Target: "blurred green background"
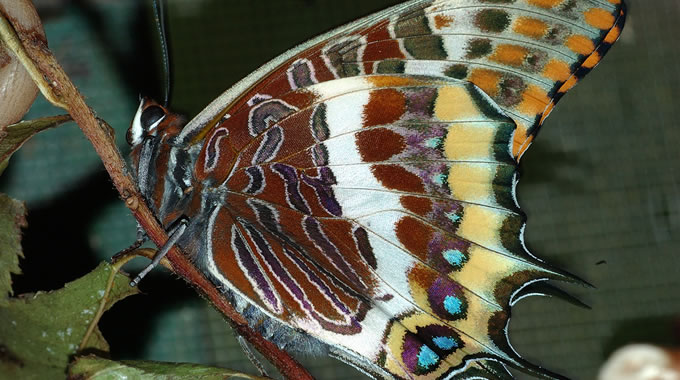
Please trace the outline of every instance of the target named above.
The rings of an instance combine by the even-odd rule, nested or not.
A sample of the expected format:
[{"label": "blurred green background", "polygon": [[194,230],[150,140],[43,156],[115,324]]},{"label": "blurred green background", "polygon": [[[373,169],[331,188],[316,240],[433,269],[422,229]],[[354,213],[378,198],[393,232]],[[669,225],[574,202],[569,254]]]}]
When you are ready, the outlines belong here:
[{"label": "blurred green background", "polygon": [[[592,282],[598,288],[563,287],[593,307],[587,311],[556,300],[541,298],[525,299],[514,308],[510,332],[515,349],[530,360],[575,379],[594,379],[600,365],[613,350],[631,341],[680,346],[680,123],[676,117],[680,96],[680,49],[676,41],[680,28],[680,4],[675,0],[627,0],[630,12],[624,35],[600,66],[562,100],[523,159],[519,197],[529,219],[526,236],[533,253]],[[27,202],[29,227],[24,231],[24,275],[15,277],[17,292],[53,289],[79,277],[135,241],[136,223],[117,196],[93,149],[74,124],[43,133],[27,143],[0,178],[0,190]],[[286,0],[249,2],[225,0],[167,0],[174,75],[172,108],[191,117],[236,81],[276,55],[317,34],[400,1],[390,0]],[[115,128],[120,148],[126,153],[124,134],[137,107],[139,93],[161,97],[160,59],[148,2],[137,0],[35,0],[44,22],[50,46],[95,111]],[[105,315],[102,328],[111,345],[114,357],[212,364],[254,372],[222,318],[180,280],[158,269],[140,285],[146,294],[126,299]],[[360,373],[327,357],[303,360],[319,379],[363,378]],[[60,112],[39,98],[27,119]],[[132,272],[146,263],[141,259]]]}]

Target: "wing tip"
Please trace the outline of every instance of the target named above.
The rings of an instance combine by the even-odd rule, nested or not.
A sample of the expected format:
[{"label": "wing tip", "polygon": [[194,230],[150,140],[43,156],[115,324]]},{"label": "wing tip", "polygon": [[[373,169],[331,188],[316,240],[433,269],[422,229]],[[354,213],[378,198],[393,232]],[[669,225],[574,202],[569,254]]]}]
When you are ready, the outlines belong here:
[{"label": "wing tip", "polygon": [[[575,64],[572,76],[567,80],[563,82],[557,83],[553,90],[549,92],[553,96],[550,102],[543,113],[537,115],[533,124],[527,131],[527,139],[535,139],[541,125],[554,108],[561,98],[600,63],[606,54],[617,41],[620,37],[624,28],[628,12],[627,6],[624,0],[621,1],[612,13],[617,14],[611,27],[602,31],[598,43],[593,51],[589,54],[584,56]],[[517,156],[520,157],[529,146],[522,146]]]}]

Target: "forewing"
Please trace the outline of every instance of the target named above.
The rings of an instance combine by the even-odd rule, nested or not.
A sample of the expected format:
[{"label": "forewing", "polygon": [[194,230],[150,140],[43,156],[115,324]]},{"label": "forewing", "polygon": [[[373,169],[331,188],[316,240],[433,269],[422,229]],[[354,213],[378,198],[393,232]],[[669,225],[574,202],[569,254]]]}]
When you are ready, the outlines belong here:
[{"label": "forewing", "polygon": [[184,134],[184,138],[191,138],[224,115],[247,105],[250,98],[243,95],[258,93],[278,98],[291,90],[338,78],[383,73],[441,76],[471,81],[487,93],[516,123],[518,128],[513,141],[513,156],[517,159],[529,146],[543,121],[552,110],[556,102],[597,64],[620,35],[625,18],[625,8],[621,0],[416,0],[399,5],[344,26],[301,45],[273,60],[237,84],[217,99],[190,123]]}]

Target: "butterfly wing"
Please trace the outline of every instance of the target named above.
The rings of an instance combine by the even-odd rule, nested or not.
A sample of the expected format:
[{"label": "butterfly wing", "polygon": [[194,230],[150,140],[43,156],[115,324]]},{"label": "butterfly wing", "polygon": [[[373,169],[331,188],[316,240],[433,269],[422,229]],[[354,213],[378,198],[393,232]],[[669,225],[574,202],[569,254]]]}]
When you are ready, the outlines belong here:
[{"label": "butterfly wing", "polygon": [[522,242],[525,218],[515,200],[516,162],[557,100],[597,63],[621,31],[624,11],[620,1],[536,0],[475,0],[415,1],[401,4],[328,33],[275,59],[223,94],[192,121],[173,140],[193,165],[191,189],[199,196],[185,205],[184,214],[192,217],[192,240],[178,243],[218,285],[224,286],[265,314],[326,344],[332,354],[372,374],[405,378],[510,378],[506,364],[537,375],[557,377],[521,359],[509,344],[506,329],[512,304],[524,296],[548,291],[540,286],[550,279],[574,280],[531,255]]}]

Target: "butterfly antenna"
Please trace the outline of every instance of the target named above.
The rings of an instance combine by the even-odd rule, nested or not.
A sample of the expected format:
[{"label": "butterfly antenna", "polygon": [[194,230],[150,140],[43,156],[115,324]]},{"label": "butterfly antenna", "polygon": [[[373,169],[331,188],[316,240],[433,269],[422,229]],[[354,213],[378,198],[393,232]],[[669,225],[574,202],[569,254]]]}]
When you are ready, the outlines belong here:
[{"label": "butterfly antenna", "polygon": [[169,105],[171,89],[171,83],[170,79],[171,73],[169,57],[169,47],[166,26],[164,0],[153,0],[154,18],[157,28],[158,35],[161,46],[161,51],[163,63],[164,77],[164,104],[165,108]]}]

